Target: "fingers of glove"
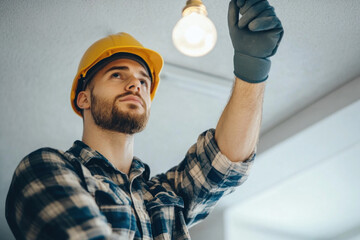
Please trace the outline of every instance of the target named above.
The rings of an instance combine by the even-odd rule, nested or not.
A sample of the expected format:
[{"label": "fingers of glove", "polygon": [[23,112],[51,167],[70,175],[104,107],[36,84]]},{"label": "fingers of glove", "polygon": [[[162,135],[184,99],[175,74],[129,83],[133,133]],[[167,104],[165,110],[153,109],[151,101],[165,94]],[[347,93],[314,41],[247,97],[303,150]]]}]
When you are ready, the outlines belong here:
[{"label": "fingers of glove", "polygon": [[239,8],[236,3],[236,0],[231,0],[229,4],[228,17],[228,23],[229,27],[232,27],[236,25],[239,19]]},{"label": "fingers of glove", "polygon": [[242,16],[238,22],[238,27],[241,28],[245,27],[246,26],[255,18],[261,13],[271,7],[267,1],[262,1],[252,6]]},{"label": "fingers of glove", "polygon": [[[242,14],[242,15],[252,6],[258,3],[258,2],[265,1],[265,0],[246,0],[241,1],[244,3],[240,6],[238,3],[238,5],[240,8],[240,14]],[[239,3],[240,0],[238,0]]]},{"label": "fingers of glove", "polygon": [[240,8],[245,4],[245,0],[237,0],[236,3],[239,8]]},{"label": "fingers of glove", "polygon": [[257,17],[263,17],[276,16],[274,9],[275,8],[271,6],[265,10],[258,15]]},{"label": "fingers of glove", "polygon": [[274,33],[278,34],[278,40],[276,45],[272,52],[269,56],[270,57],[274,55],[275,55],[275,54],[277,51],[279,45],[282,39],[284,32],[282,28],[278,29],[270,30],[275,32]]},{"label": "fingers of glove", "polygon": [[270,7],[270,8],[264,11],[260,14],[252,21],[250,22],[248,26],[249,30],[254,31],[263,31],[278,28],[282,28],[282,25],[280,21],[277,17],[276,15],[273,7]]},{"label": "fingers of glove", "polygon": [[256,32],[257,31],[264,31],[278,28],[281,29],[282,27],[280,20],[275,16],[269,16],[267,17],[259,17],[254,19],[248,26],[249,30]]}]

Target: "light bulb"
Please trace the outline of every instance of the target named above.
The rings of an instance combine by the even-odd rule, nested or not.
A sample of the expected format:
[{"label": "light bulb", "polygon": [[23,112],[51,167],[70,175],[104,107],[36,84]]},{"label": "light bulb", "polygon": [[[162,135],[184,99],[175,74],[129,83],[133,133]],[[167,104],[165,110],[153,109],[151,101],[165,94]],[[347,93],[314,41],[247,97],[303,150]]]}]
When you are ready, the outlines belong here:
[{"label": "light bulb", "polygon": [[206,54],[212,50],[215,45],[217,37],[216,29],[214,25],[210,19],[206,17],[207,13],[205,7],[200,1],[196,1],[197,4],[201,3],[201,5],[192,5],[188,6],[189,2],[190,4],[194,1],[188,1],[187,5],[183,11],[183,17],[178,21],[173,30],[172,36],[175,47],[182,53],[189,56],[195,57],[202,56]]}]

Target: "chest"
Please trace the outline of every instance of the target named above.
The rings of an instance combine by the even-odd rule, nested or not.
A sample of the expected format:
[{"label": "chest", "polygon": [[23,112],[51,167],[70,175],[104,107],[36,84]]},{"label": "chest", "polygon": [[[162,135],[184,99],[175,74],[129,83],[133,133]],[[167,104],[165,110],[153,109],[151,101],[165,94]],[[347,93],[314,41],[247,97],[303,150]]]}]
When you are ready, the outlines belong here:
[{"label": "chest", "polygon": [[183,199],[176,194],[166,182],[158,182],[144,181],[141,176],[132,178],[131,180],[125,179],[120,176],[114,177],[94,174],[85,169],[84,177],[87,190],[92,196],[97,204],[101,213],[112,228],[114,232],[127,239],[190,239],[187,227],[184,218],[184,206]]}]

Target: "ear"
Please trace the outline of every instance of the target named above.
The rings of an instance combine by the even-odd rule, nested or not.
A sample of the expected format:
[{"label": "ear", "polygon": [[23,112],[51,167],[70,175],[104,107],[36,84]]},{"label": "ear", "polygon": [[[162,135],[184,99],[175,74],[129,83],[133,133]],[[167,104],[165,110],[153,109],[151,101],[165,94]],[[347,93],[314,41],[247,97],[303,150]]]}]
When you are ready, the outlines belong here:
[{"label": "ear", "polygon": [[90,108],[90,93],[87,91],[82,91],[78,93],[77,102],[78,107],[83,110],[85,110]]}]

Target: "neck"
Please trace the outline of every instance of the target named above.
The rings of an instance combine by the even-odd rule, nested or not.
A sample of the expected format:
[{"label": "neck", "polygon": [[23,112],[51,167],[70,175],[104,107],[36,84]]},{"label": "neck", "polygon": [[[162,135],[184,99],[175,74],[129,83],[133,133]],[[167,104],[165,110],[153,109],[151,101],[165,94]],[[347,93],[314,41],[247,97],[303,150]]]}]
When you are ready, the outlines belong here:
[{"label": "neck", "polygon": [[109,160],[117,169],[126,174],[128,174],[132,163],[133,155],[134,136],[132,135],[116,132],[103,129],[98,126],[93,122],[89,123],[84,123],[84,128],[82,140],[83,142],[93,149],[99,152]]}]

